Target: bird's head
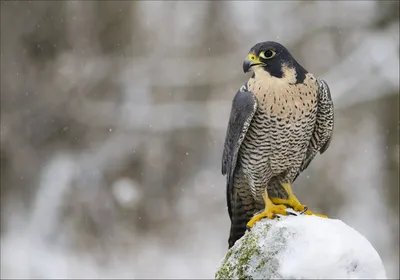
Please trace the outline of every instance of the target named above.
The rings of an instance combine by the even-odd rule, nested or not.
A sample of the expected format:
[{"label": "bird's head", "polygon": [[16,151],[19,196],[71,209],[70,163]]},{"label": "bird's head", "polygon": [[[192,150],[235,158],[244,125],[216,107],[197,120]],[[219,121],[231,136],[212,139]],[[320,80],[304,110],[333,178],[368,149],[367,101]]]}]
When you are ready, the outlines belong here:
[{"label": "bird's head", "polygon": [[272,76],[277,78],[281,78],[285,76],[285,71],[294,70],[297,77],[297,82],[304,80],[304,77],[307,72],[304,68],[301,67],[286,48],[280,44],[276,42],[270,41],[262,42],[255,45],[251,48],[246,58],[243,63],[243,71],[246,73],[250,71],[255,71],[260,70],[268,72]]}]

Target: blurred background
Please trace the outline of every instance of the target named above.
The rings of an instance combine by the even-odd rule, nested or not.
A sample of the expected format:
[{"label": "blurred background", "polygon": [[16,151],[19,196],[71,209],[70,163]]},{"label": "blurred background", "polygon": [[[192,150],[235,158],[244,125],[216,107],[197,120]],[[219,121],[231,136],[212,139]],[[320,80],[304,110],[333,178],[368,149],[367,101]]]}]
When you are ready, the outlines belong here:
[{"label": "blurred background", "polygon": [[211,278],[227,250],[227,241],[230,224],[225,201],[225,179],[221,174],[222,148],[232,99],[237,90],[249,77],[242,72],[242,62],[250,48],[257,42],[271,40],[283,43],[306,69],[329,83],[336,109],[335,132],[330,148],[323,156],[318,156],[293,185],[299,199],[314,210],[342,220],[366,236],[380,254],[390,278],[399,278],[399,1],[279,1],[234,2],[222,1],[112,1],[1,1],[1,277],[9,278]]}]

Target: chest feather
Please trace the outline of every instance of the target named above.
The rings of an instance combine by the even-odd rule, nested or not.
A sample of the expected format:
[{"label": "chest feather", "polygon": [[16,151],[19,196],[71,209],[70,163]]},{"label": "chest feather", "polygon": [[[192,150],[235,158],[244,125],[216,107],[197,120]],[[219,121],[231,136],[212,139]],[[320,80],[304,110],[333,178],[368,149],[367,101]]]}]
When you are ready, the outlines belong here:
[{"label": "chest feather", "polygon": [[250,79],[247,84],[248,88],[256,97],[258,101],[258,111],[260,112],[279,119],[285,119],[287,123],[293,123],[316,114],[317,102],[317,84],[315,79],[311,74],[307,74],[306,78],[303,83],[299,84],[292,83],[290,80],[282,78],[277,78],[270,76],[266,71],[260,71],[259,73],[255,73],[255,77]]}]

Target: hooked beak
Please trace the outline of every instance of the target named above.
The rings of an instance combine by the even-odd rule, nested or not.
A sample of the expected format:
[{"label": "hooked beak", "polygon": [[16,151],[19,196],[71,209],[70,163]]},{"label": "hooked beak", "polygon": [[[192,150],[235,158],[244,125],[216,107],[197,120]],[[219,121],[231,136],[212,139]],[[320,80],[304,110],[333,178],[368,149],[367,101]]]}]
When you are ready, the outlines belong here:
[{"label": "hooked beak", "polygon": [[244,73],[246,73],[250,71],[253,66],[263,64],[257,56],[253,53],[249,53],[245,60],[244,59],[243,65],[243,69]]}]

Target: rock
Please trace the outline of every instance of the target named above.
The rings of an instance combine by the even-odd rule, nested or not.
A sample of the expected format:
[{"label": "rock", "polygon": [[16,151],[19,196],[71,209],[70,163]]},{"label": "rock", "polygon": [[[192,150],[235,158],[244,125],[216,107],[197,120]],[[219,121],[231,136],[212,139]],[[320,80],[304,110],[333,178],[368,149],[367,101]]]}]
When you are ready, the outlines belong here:
[{"label": "rock", "polygon": [[387,277],[380,256],[366,238],[354,229],[339,220],[322,218],[315,216],[299,215],[297,216],[280,216],[274,220],[264,219],[256,223],[251,231],[247,232],[227,253],[215,275],[215,279],[268,279],[273,278],[279,279],[354,278],[382,279]]}]

